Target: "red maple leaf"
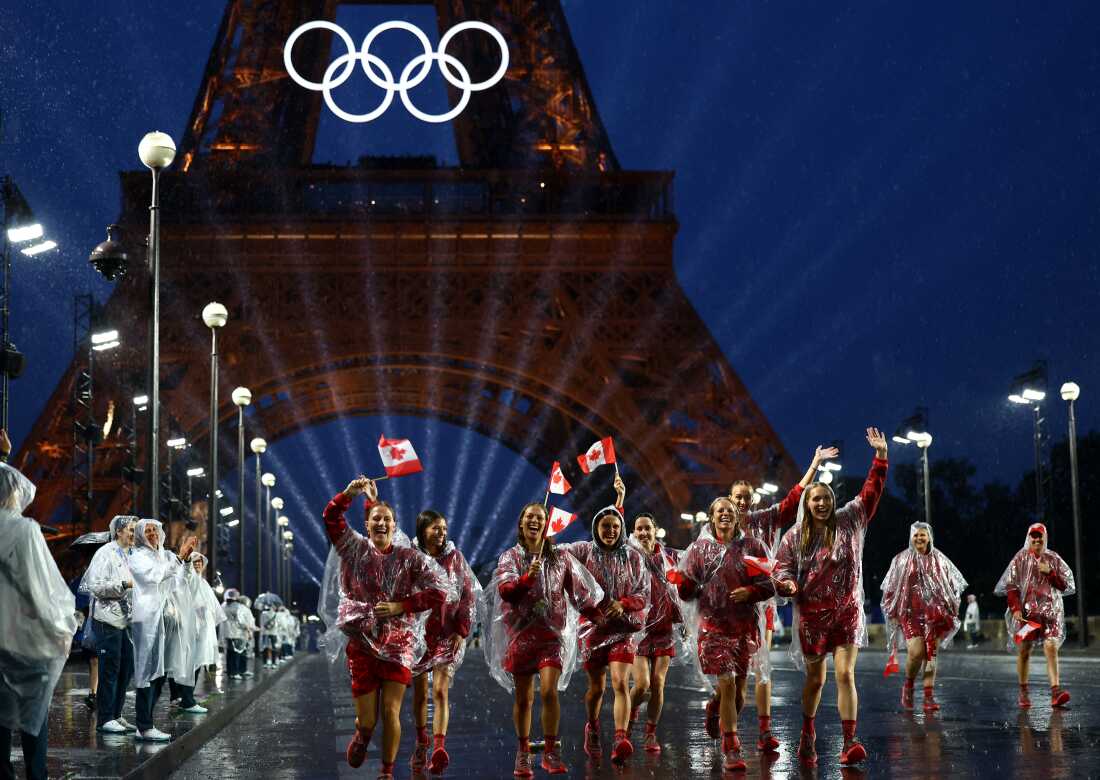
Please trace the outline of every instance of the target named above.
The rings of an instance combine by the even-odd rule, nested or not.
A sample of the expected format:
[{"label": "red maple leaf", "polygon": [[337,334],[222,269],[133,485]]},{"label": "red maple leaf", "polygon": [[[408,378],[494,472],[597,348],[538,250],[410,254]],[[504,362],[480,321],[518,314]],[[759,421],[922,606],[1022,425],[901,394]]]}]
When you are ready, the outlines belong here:
[{"label": "red maple leaf", "polygon": [[552,481],[555,483],[560,483],[562,480],[562,474],[559,472],[555,472],[553,475]]},{"label": "red maple leaf", "polygon": [[593,463],[599,460],[602,456],[602,449],[597,447],[588,454],[588,460]]},{"label": "red maple leaf", "polygon": [[389,452],[390,458],[395,461],[399,461],[403,459],[405,455],[405,450],[399,447],[392,447]]}]

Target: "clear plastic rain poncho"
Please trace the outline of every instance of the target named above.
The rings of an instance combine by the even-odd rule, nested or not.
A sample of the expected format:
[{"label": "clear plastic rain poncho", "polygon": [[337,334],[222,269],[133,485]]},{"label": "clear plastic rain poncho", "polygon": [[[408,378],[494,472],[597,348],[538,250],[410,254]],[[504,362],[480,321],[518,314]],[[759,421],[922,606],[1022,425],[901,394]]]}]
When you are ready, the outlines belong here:
[{"label": "clear plastic rain poncho", "polygon": [[[909,639],[920,638],[924,640],[927,658],[931,661],[936,656],[936,648],[948,648],[961,624],[958,616],[962,593],[967,586],[967,582],[952,561],[934,546],[931,526],[923,521],[911,524],[908,548],[895,556],[882,583],[883,594],[881,605],[887,628],[887,647],[891,654]],[[922,553],[915,548],[913,537],[921,529],[929,536],[928,552]]]},{"label": "clear plastic rain poncho", "polygon": [[260,613],[258,623],[260,630],[260,634],[261,638],[268,637],[275,637],[277,642],[279,631],[279,626],[278,607],[273,605],[263,609]]},{"label": "clear plastic rain poncho", "polygon": [[[217,633],[218,625],[227,619],[226,614],[209,584],[197,571],[188,580],[191,592],[191,600],[195,611],[196,621],[195,639],[192,659],[195,669],[205,666],[216,665],[219,661],[219,649]],[[202,560],[204,572],[209,561],[202,553],[192,552],[189,563],[193,566],[195,560]]]},{"label": "clear plastic rain poncho", "polygon": [[[793,598],[794,614],[790,655],[798,668],[804,668],[804,655],[823,655],[842,645],[867,646],[866,618],[863,608],[864,595],[862,565],[866,529],[875,512],[884,489],[888,466],[887,461],[875,458],[860,493],[842,507],[836,508],[835,497],[828,485],[814,483],[802,494],[795,525],[785,533],[779,547],[774,574],[775,582],[794,580],[798,589]],[[830,548],[826,533],[814,533],[807,504],[811,495],[819,487],[829,491],[835,511],[835,537]],[[808,544],[803,548],[803,528],[807,528]]]},{"label": "clear plastic rain poncho", "polygon": [[[681,555],[676,570],[679,574],[677,589],[682,601],[684,622],[695,649],[691,660],[695,667],[697,680],[707,689],[714,690],[710,678],[743,674],[751,670],[761,682],[770,679],[769,649],[765,640],[765,620],[764,603],[774,592],[774,586],[767,574],[750,572],[744,557],[767,558],[768,552],[764,543],[739,529],[734,537],[724,544],[716,540],[709,522],[699,536]],[[750,588],[750,600],[742,603],[733,602],[728,593],[742,587]]]},{"label": "clear plastic rain poncho", "polygon": [[[1066,562],[1055,552],[1047,548],[1048,539],[1045,525],[1037,523],[1031,526],[1023,548],[1016,553],[995,587],[995,594],[1007,597],[1009,604],[1005,614],[1008,650],[1015,653],[1017,644],[1014,640],[1016,633],[1028,623],[1036,624],[1040,627],[1029,636],[1029,641],[1052,641],[1060,648],[1066,636],[1063,597],[1075,594],[1074,574]],[[1042,531],[1042,543],[1038,552],[1032,552],[1030,542],[1030,529]],[[1017,622],[1012,614],[1015,609],[1023,614],[1024,622]],[[1051,570],[1044,574],[1040,569],[1042,563]]]},{"label": "clear plastic rain poncho", "polygon": [[[389,553],[380,552],[367,537],[345,525],[338,543],[331,548],[326,563],[317,612],[326,623],[327,630],[321,642],[331,661],[336,662],[344,652],[349,639],[357,641],[375,657],[411,669],[426,651],[425,627],[428,617],[426,610],[436,604],[458,599],[446,574],[433,560],[416,550],[403,532],[395,530]],[[406,602],[407,612],[394,617],[375,618],[374,605],[389,601]]]},{"label": "clear plastic rain poncho", "polygon": [[668,573],[676,568],[682,552],[667,547],[658,542],[654,543],[654,553],[647,553],[639,541],[632,536],[626,542],[639,551],[650,574],[650,603],[637,651],[638,655],[662,654],[670,650],[674,652],[671,663],[678,666],[691,663],[694,649],[684,622],[682,603],[675,585],[668,581]]},{"label": "clear plastic rain poncho", "polygon": [[95,553],[78,587],[79,592],[89,595],[91,602],[89,616],[120,629],[128,626],[131,620],[133,590],[125,584],[133,582],[129,566],[131,550],[118,545],[118,533],[127,525],[137,523],[138,517],[118,514],[111,520],[108,531],[110,540]]},{"label": "clear plastic rain poncho", "polygon": [[[768,550],[768,558],[775,559],[784,528],[794,522],[802,495],[804,490],[800,484],[796,484],[790,489],[785,497],[780,501],[764,507],[751,509],[742,516],[740,524],[746,534],[762,541]],[[764,603],[765,610],[771,609],[775,615],[778,607],[789,602],[786,597],[775,594]],[[760,497],[760,493],[753,493],[754,500]]]},{"label": "clear plastic rain poncho", "polygon": [[72,639],[78,626],[75,601],[53,559],[38,524],[22,515],[36,493],[34,485],[20,472],[6,464],[0,464],[0,727],[37,735],[44,723],[52,695],[69,653]]},{"label": "clear plastic rain poncho", "polygon": [[543,563],[537,578],[531,578],[527,571],[535,555],[520,543],[502,553],[490,583],[483,592],[483,652],[493,678],[510,694],[514,689],[511,669],[543,657],[560,663],[559,692],[566,689],[575,667],[577,654],[579,613],[583,612],[594,617],[604,597],[603,590],[584,566],[569,553],[554,546],[553,551],[543,555]]},{"label": "clear plastic rain poncho", "polygon": [[226,620],[222,628],[224,638],[231,643],[235,652],[242,654],[250,652],[253,642],[253,633],[257,628],[252,611],[248,606],[247,597],[243,596],[235,589],[227,589],[224,594],[225,602],[223,608]]},{"label": "clear plastic rain poncho", "polygon": [[413,669],[414,674],[421,674],[441,665],[448,665],[450,685],[454,683],[455,674],[465,658],[466,642],[461,642],[456,652],[452,638],[456,635],[466,638],[473,632],[478,622],[478,605],[482,595],[482,586],[464,556],[448,539],[442,553],[432,559],[445,571],[450,583],[450,590],[457,594],[457,599],[434,608],[429,613],[425,626],[426,651]]},{"label": "clear plastic rain poncho", "polygon": [[[581,614],[579,627],[580,657],[585,663],[599,650],[615,648],[634,654],[645,628],[650,604],[650,573],[643,556],[634,546],[628,545],[625,519],[616,507],[608,506],[596,512],[591,523],[592,540],[558,544],[557,549],[571,553],[589,572],[604,592],[604,607],[614,599],[623,605],[623,614],[616,618],[607,617],[602,611]],[[612,516],[620,520],[620,533],[615,543],[609,548],[598,537],[598,525],[603,516]]]},{"label": "clear plastic rain poncho", "polygon": [[[129,561],[134,584],[132,636],[134,645],[134,685],[138,688],[147,687],[151,681],[165,675],[187,683],[193,674],[192,655],[196,633],[196,616],[192,605],[188,569],[174,554],[163,547],[165,537],[162,525],[158,520],[141,519],[135,531],[135,545]],[[155,529],[158,541],[154,547],[145,537],[148,528]]]}]

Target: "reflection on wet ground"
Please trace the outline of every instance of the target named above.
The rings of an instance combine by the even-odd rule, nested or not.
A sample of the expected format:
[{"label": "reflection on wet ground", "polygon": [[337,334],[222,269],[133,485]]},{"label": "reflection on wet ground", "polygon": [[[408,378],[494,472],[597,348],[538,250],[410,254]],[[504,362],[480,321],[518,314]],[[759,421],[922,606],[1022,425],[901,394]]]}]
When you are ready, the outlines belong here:
[{"label": "reflection on wet ground", "polygon": [[[1089,658],[1063,660],[1063,683],[1075,697],[1069,710],[1053,711],[1043,695],[1045,672],[1032,678],[1034,708],[1022,714],[1016,707],[1017,691],[1013,659],[1006,655],[967,656],[960,652],[944,656],[939,698],[944,709],[934,715],[901,712],[898,677],[882,678],[885,655],[865,650],[859,663],[860,734],[871,755],[861,770],[841,770],[836,759],[842,742],[833,689],[827,687],[818,721],[819,768],[806,772],[792,758],[800,727],[799,698],[802,679],[781,652],[776,652],[773,728],[784,744],[776,761],[762,760],[755,750],[756,714],[751,701],[740,722],[751,778],[813,777],[983,778],[998,777],[1073,778],[1100,777],[1100,661]],[[352,733],[354,714],[344,671],[315,655],[298,664],[232,724],[183,765],[173,777],[218,780],[237,777],[288,778],[373,777],[378,769],[377,734],[364,767],[354,771],[343,761],[344,748]],[[587,760],[581,749],[584,682],[578,675],[562,699],[563,754],[574,778],[653,778],[722,777],[718,747],[702,732],[703,693],[677,683],[684,675],[673,668],[660,733],[665,750],[657,758],[638,750],[624,769],[616,768],[606,759],[598,765]],[[515,745],[511,723],[511,699],[489,676],[479,653],[473,651],[452,689],[452,717],[447,745],[451,756],[450,777],[511,778]],[[409,777],[408,759],[414,735],[409,718],[410,695],[403,714],[404,729],[396,776]],[[603,719],[605,751],[611,738],[609,690]]]}]

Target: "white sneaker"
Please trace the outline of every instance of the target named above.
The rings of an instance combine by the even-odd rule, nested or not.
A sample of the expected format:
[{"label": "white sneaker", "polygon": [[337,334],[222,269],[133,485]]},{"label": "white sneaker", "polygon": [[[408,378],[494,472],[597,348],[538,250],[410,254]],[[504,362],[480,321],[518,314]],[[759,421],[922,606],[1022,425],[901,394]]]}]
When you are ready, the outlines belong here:
[{"label": "white sneaker", "polygon": [[138,729],[125,719],[120,716],[117,720],[118,723],[122,725],[127,732],[134,732]]},{"label": "white sneaker", "polygon": [[116,719],[109,721],[98,728],[99,731],[110,734],[122,734],[127,733],[127,728]]},{"label": "white sneaker", "polygon": [[208,713],[208,709],[198,704],[196,704],[189,707],[181,709],[181,712],[191,714],[204,714]]},{"label": "white sneaker", "polygon": [[228,679],[233,680],[241,680],[243,676],[234,674],[235,675],[230,675]]},{"label": "white sneaker", "polygon": [[134,735],[137,739],[145,741],[165,742],[170,741],[171,737],[170,735],[155,728],[150,728],[144,732],[140,732]]},{"label": "white sneaker", "polygon": [[250,678],[254,676],[253,672],[249,671],[245,671],[243,674],[244,679],[245,678]]}]

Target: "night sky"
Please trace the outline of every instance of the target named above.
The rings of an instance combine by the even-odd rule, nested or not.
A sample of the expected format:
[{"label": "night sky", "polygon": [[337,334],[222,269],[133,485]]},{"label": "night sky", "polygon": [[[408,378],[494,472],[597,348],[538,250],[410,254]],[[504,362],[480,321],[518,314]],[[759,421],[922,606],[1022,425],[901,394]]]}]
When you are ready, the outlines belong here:
[{"label": "night sky", "polygon": [[[862,470],[869,455],[860,432],[873,423],[890,433],[917,405],[929,406],[934,457],[959,456],[976,462],[979,479],[1016,483],[1032,465],[1030,415],[1005,401],[1011,378],[1042,357],[1051,366],[1047,417],[1055,442],[1065,436],[1066,413],[1056,389],[1069,378],[1083,386],[1078,423],[1083,432],[1098,427],[1100,243],[1100,3],[697,2],[688,4],[565,0],[566,13],[596,101],[623,168],[675,170],[675,209],[681,224],[675,255],[680,282],[795,460],[802,465],[820,441],[844,440],[846,466]],[[32,259],[14,254],[12,338],[29,360],[24,376],[12,384],[12,436],[17,448],[72,358],[72,293],[89,289],[105,300],[110,288],[87,266],[87,256],[119,211],[118,171],[140,168],[136,147],[144,132],[160,128],[180,140],[224,6],[222,0],[152,1],[139,4],[17,3],[0,14],[0,175],[12,175],[61,251]],[[485,560],[509,544],[518,506],[541,491],[542,476],[501,445],[436,422],[360,419],[325,425],[274,444],[271,451],[309,572],[318,577],[326,549],[315,520],[328,497],[366,464],[377,468],[373,445],[379,432],[422,440],[430,473],[387,486],[407,529],[417,509],[434,504],[450,514],[458,543]],[[345,163],[365,154],[434,153],[444,165],[457,161],[449,129],[416,124],[396,102],[383,121],[347,126],[324,111],[315,161]],[[358,41],[377,22],[405,17],[438,39],[432,8],[343,8],[337,18]],[[374,107],[367,80],[339,91],[349,110]],[[438,71],[420,93],[425,108],[440,107],[442,89]],[[397,34],[381,51],[392,63],[413,51]]]}]

